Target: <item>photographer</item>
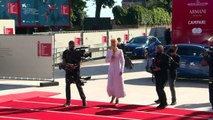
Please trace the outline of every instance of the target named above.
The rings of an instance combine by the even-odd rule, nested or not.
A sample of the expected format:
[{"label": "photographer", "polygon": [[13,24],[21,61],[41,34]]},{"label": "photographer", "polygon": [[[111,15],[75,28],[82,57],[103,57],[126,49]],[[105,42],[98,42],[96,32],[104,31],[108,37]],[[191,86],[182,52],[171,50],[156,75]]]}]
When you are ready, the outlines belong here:
[{"label": "photographer", "polygon": [[175,84],[177,76],[177,68],[179,67],[180,57],[176,52],[177,52],[178,48],[176,45],[172,45],[169,51],[168,50],[168,55],[169,55],[171,60],[170,60],[169,75],[168,74],[169,78],[169,85],[171,93],[172,99],[171,105],[174,105],[178,103],[176,103],[176,99]]},{"label": "photographer", "polygon": [[204,51],[202,55],[203,55],[203,60],[201,64],[204,66],[209,66],[209,100],[212,106],[212,110],[213,108],[213,51],[212,50],[210,51]]},{"label": "photographer", "polygon": [[83,91],[82,85],[83,85],[82,81],[80,79],[80,69],[81,57],[81,53],[75,49],[75,43],[72,41],[70,41],[69,44],[69,49],[64,51],[62,56],[64,68],[66,72],[65,78],[66,82],[66,104],[65,102],[64,106],[67,107],[70,105],[70,98],[71,100],[70,93],[70,84],[75,83],[77,87],[79,93],[82,100],[82,106],[86,106],[86,97]]}]

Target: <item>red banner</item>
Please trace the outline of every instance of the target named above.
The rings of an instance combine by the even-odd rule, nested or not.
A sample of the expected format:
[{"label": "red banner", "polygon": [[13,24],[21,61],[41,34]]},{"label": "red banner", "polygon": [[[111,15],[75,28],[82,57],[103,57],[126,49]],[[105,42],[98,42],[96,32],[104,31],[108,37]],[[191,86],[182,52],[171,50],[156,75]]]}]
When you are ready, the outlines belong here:
[{"label": "red banner", "polygon": [[18,14],[18,3],[12,2],[8,2],[8,13],[11,14]]},{"label": "red banner", "polygon": [[173,3],[172,10],[172,42],[175,44],[181,43],[185,43],[204,44],[213,45],[213,38],[212,40],[213,32],[213,13],[212,15],[213,7],[213,0],[173,0],[172,3]]},{"label": "red banner", "polygon": [[64,15],[70,15],[70,6],[68,5],[61,5],[61,14]]},{"label": "red banner", "polygon": [[49,57],[52,55],[52,44],[50,43],[40,43],[40,41],[38,41],[38,56]]}]

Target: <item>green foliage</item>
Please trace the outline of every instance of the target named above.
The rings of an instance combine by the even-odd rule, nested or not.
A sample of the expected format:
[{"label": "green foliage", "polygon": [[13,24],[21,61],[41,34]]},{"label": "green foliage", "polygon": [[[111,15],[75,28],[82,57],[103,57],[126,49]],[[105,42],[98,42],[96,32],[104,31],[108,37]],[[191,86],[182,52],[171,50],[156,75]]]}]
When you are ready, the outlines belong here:
[{"label": "green foliage", "polygon": [[71,0],[71,17],[70,15],[71,19],[71,21],[72,23],[70,24],[74,25],[81,26],[85,17],[86,17],[86,12],[84,10],[86,7],[86,1],[84,0]]},{"label": "green foliage", "polygon": [[147,0],[147,7],[151,9],[158,7],[162,8],[169,12],[170,14],[172,10],[172,0]]},{"label": "green foliage", "polygon": [[116,24],[120,25],[125,24],[129,23],[128,22],[126,18],[127,14],[127,10],[122,8],[121,6],[115,6],[112,10],[112,11],[114,15],[114,17]]},{"label": "green foliage", "polygon": [[113,9],[114,18],[116,22],[116,24],[123,25],[164,25],[171,24],[171,15],[166,11],[162,8],[158,8],[150,9],[140,6],[136,5],[127,9],[127,10],[119,6],[115,6]]},{"label": "green foliage", "polygon": [[137,5],[134,6],[129,8],[128,11],[127,17],[129,20],[129,24],[134,25],[141,24],[142,20],[142,7]]},{"label": "green foliage", "polygon": [[156,8],[154,9],[153,10],[153,20],[156,26],[157,25],[165,25],[166,23],[166,25],[171,23],[171,18],[168,12],[167,12],[162,8]]}]

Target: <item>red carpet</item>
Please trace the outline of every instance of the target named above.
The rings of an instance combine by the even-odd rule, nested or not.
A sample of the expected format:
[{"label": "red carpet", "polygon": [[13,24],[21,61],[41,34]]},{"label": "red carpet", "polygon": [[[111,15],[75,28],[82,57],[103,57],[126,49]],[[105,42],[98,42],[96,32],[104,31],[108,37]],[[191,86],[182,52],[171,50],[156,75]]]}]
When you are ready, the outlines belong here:
[{"label": "red carpet", "polygon": [[159,110],[154,107],[150,106],[131,105],[125,104],[121,104],[116,107],[113,105],[108,103],[100,102],[88,101],[88,107],[81,107],[81,101],[77,100],[72,100],[72,105],[66,109],[62,106],[65,101],[64,99],[48,98],[46,97],[54,94],[48,94],[41,92],[42,95],[36,94],[30,97],[23,97],[23,99],[18,98],[18,99],[14,98],[14,100],[0,103],[0,120],[71,120],[69,119],[76,120],[115,120],[207,120],[213,117],[213,113],[209,112],[205,112],[189,110],[177,109],[167,108],[163,110]]},{"label": "red carpet", "polygon": [[40,91],[34,91],[32,92],[19,93],[17,94],[12,94],[0,96],[0,103],[3,102],[10,101],[16,99],[16,100],[20,99],[24,99],[36,97],[46,97],[53,96],[61,93],[46,92]]}]

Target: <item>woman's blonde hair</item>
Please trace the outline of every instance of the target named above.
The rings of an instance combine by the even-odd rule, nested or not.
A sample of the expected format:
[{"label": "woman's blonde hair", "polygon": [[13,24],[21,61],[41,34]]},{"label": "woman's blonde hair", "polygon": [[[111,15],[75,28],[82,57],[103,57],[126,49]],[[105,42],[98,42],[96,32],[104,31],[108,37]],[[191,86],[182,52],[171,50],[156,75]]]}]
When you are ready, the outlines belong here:
[{"label": "woman's blonde hair", "polygon": [[115,39],[111,39],[111,42],[117,43],[119,42]]}]

